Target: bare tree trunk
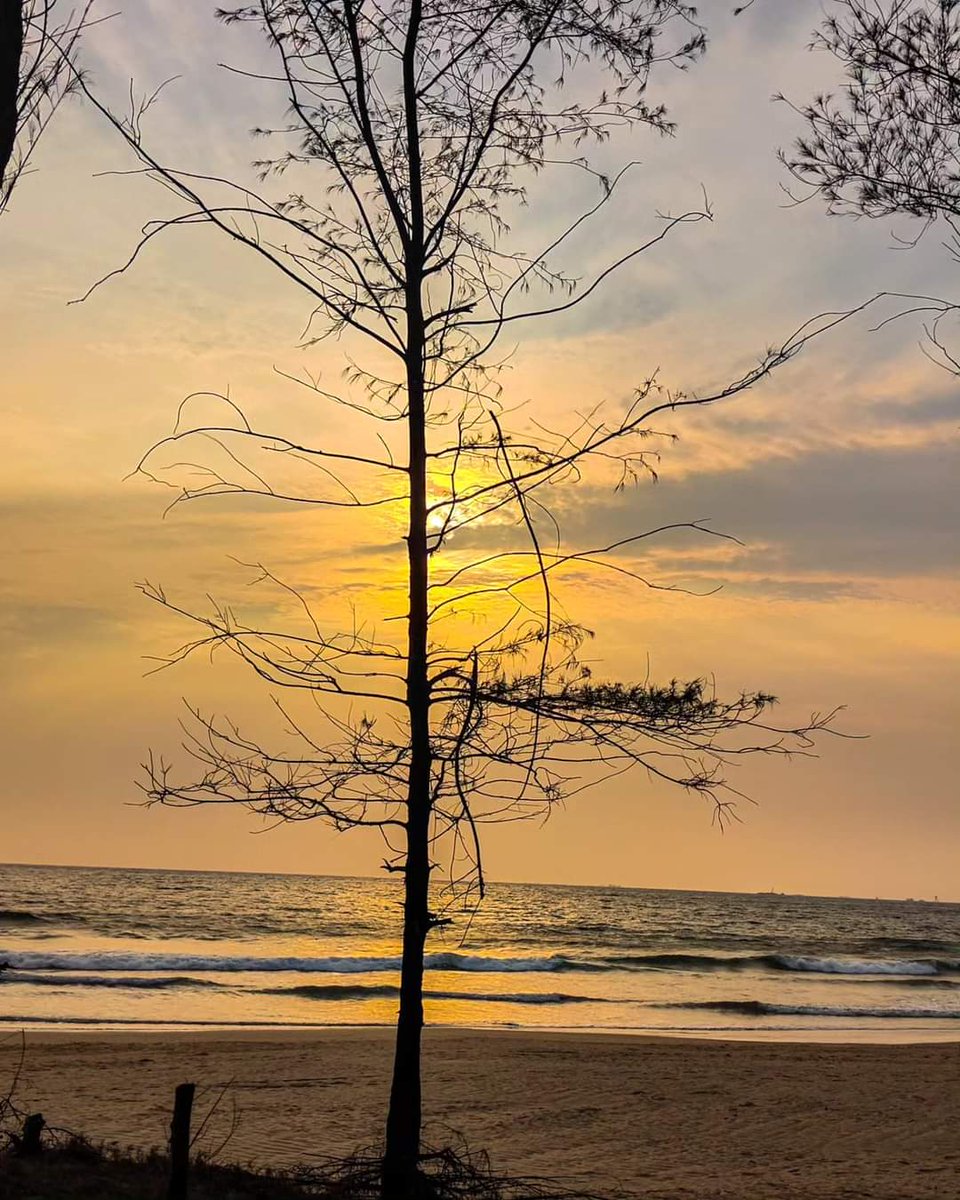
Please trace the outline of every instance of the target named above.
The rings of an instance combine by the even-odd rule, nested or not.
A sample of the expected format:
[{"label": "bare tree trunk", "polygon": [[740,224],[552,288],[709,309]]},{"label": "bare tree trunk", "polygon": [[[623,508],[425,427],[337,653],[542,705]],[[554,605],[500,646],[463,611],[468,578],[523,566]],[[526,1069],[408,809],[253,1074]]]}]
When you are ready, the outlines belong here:
[{"label": "bare tree trunk", "polygon": [[18,125],[18,97],[24,32],[23,25],[23,0],[0,0],[0,179],[2,179],[14,151]]},{"label": "bare tree trunk", "polygon": [[421,1067],[424,949],[429,923],[431,780],[430,704],[427,655],[428,629],[428,556],[427,545],[425,353],[426,335],[422,291],[425,239],[421,155],[417,110],[416,47],[420,30],[421,0],[412,0],[403,56],[403,82],[410,195],[409,224],[405,241],[406,364],[409,492],[408,560],[409,582],[408,646],[406,696],[410,726],[410,757],[406,822],[405,895],[399,1014],[382,1178],[383,1200],[398,1200],[416,1190],[422,1118]]},{"label": "bare tree trunk", "polygon": [[408,1193],[417,1174],[421,1128],[421,1090],[420,1059],[423,1012],[422,998],[425,942],[430,922],[428,897],[430,872],[429,845],[431,802],[431,753],[429,727],[429,690],[427,672],[427,605],[428,561],[426,531],[426,443],[423,354],[424,334],[418,273],[416,284],[408,286],[408,355],[407,359],[410,511],[408,536],[409,600],[407,696],[410,724],[410,759],[406,826],[405,893],[399,1015],[383,1169],[383,1195],[391,1200]]},{"label": "bare tree trunk", "polygon": [[409,825],[400,1006],[397,1028],[394,1065],[386,1133],[382,1194],[386,1200],[408,1195],[418,1174],[422,1113],[420,1052],[423,1021],[422,987],[425,938],[428,926],[427,899],[429,878],[428,837],[429,809],[418,803],[419,812],[412,813]]}]

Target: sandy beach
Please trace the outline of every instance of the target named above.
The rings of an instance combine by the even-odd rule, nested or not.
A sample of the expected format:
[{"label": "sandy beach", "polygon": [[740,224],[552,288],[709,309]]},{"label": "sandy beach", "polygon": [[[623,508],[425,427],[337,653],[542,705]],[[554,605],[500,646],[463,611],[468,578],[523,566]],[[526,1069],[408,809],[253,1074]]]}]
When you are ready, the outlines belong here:
[{"label": "sandy beach", "polygon": [[[894,1045],[793,1044],[433,1029],[426,1032],[424,1072],[429,1135],[438,1144],[459,1130],[473,1147],[487,1149],[497,1167],[520,1173],[559,1176],[599,1189],[624,1188],[655,1200],[741,1200],[940,1199],[960,1194],[960,1044]],[[376,1142],[384,1113],[391,1046],[389,1030],[351,1029],[316,1033],[28,1034],[26,1059],[18,1090],[21,1105],[43,1111],[49,1122],[126,1144],[149,1145],[163,1142],[174,1084],[190,1078],[202,1088],[196,1109],[201,1116],[226,1084],[228,1093],[204,1135],[209,1148],[223,1139],[236,1111],[236,1126],[222,1158],[283,1165]],[[0,1079],[9,1080],[20,1054],[19,1039],[0,1044]]]}]

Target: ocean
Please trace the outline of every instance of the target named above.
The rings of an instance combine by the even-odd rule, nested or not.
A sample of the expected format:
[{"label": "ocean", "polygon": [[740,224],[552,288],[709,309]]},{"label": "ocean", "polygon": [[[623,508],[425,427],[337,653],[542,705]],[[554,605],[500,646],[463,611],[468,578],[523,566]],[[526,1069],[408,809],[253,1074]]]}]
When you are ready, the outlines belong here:
[{"label": "ocean", "polygon": [[[487,898],[474,916],[460,914],[428,942],[425,1010],[428,1025],[835,1040],[914,1040],[960,1038],[960,904],[503,883],[490,885]],[[397,1005],[400,888],[396,879],[0,865],[0,988],[0,1029],[158,1029],[358,1026],[392,1024]]]}]

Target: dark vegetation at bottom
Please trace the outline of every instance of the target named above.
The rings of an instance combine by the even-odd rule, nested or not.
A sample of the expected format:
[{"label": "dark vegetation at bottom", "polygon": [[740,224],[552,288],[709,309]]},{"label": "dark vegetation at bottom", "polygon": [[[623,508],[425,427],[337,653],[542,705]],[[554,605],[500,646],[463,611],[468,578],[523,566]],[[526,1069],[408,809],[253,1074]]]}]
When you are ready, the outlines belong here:
[{"label": "dark vegetation at bottom", "polygon": [[[0,1200],[382,1200],[386,1189],[383,1147],[360,1151],[349,1156],[316,1158],[310,1165],[279,1169],[224,1164],[218,1160],[236,1128],[236,1110],[228,1137],[213,1154],[194,1148],[228,1089],[224,1088],[193,1136],[191,1130],[195,1083],[177,1085],[167,1150],[140,1150],[94,1141],[74,1131],[50,1125],[40,1113],[29,1113],[14,1100],[26,1057],[26,1039],[22,1034],[20,1056],[6,1094],[0,1094]],[[580,1191],[546,1178],[505,1176],[494,1173],[487,1154],[471,1152],[460,1134],[453,1133],[459,1144],[436,1149],[423,1146],[413,1169],[403,1181],[392,1180],[391,1195],[399,1200],[601,1200],[597,1194]]]},{"label": "dark vegetation at bottom", "polygon": [[[97,1145],[77,1135],[67,1135],[35,1154],[21,1155],[12,1144],[0,1151],[0,1200],[167,1200],[171,1163],[167,1154],[156,1151],[146,1152]],[[188,1200],[380,1200],[383,1158],[373,1152],[328,1159],[311,1166],[278,1171],[216,1164],[198,1157],[191,1163]],[[474,1155],[463,1149],[445,1148],[422,1155],[422,1174],[410,1200],[599,1200],[596,1193],[573,1190],[549,1179],[500,1176],[493,1171],[485,1154]]]},{"label": "dark vegetation at bottom", "polygon": [[[167,1200],[170,1172],[168,1156],[157,1152],[143,1153],[111,1147],[98,1147],[77,1136],[34,1156],[20,1156],[12,1151],[0,1154],[0,1200]],[[301,1186],[294,1180],[270,1173],[196,1162],[193,1167],[189,1191],[190,1200],[293,1200],[324,1194]]]}]

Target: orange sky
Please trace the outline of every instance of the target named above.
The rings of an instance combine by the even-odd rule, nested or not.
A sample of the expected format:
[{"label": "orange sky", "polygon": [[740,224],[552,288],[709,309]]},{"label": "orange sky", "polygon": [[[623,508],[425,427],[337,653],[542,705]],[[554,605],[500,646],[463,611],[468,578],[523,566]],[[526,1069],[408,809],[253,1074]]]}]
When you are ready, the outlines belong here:
[{"label": "orange sky", "polygon": [[[166,494],[123,475],[171,424],[178,400],[197,389],[227,390],[262,427],[326,443],[351,439],[355,429],[273,370],[341,376],[344,347],[296,348],[308,312],[299,295],[208,231],[182,231],[156,243],[136,268],[80,305],[66,304],[127,255],[141,225],[167,202],[141,180],[94,174],[130,166],[123,150],[88,110],[73,103],[60,113],[0,227],[5,472],[0,482],[4,543],[0,592],[4,653],[2,860],[372,874],[382,856],[375,838],[300,825],[257,835],[257,819],[242,813],[143,810],[133,781],[146,748],[175,748],[181,696],[268,730],[268,697],[228,667],[196,665],[145,679],[143,657],[167,652],[185,632],[138,596],[133,583],[149,577],[188,601],[204,595],[253,604],[239,560],[263,561],[329,611],[382,608],[381,587],[406,553],[396,528],[232,502],[181,509],[162,520]],[[738,769],[736,784],[761,803],[741,806],[743,822],[720,836],[703,804],[633,776],[572,801],[544,827],[513,825],[488,832],[487,865],[492,878],[959,899],[960,814],[954,764],[960,658],[956,381],[923,357],[916,319],[872,332],[865,318],[813,345],[769,383],[723,408],[670,422],[682,441],[664,452],[659,481],[619,495],[597,482],[563,503],[571,538],[609,540],[640,527],[702,518],[742,539],[744,547],[687,537],[647,546],[640,566],[659,580],[721,593],[706,598],[632,590],[608,581],[567,589],[570,612],[596,629],[597,674],[716,677],[720,690],[771,689],[788,717],[847,704],[841,726],[867,740],[822,739],[817,760],[757,761]],[[684,76],[656,80],[680,127],[672,142],[642,133],[603,152],[644,163],[611,217],[570,252],[577,274],[658,227],[658,214],[699,204],[702,183],[716,212],[714,222],[681,229],[574,314],[527,331],[504,378],[509,398],[557,421],[602,400],[617,406],[655,368],[671,387],[702,389],[733,377],[815,311],[856,304],[877,289],[949,293],[955,268],[933,235],[907,254],[892,239],[908,226],[827,219],[817,205],[784,206],[775,151],[798,131],[789,110],[767,100],[778,89],[800,100],[830,80],[827,66],[803,50],[819,9],[804,0],[789,15],[755,6],[734,22],[724,2],[703,9],[715,35],[707,59]],[[152,113],[152,137],[182,165],[237,171],[252,153],[244,132],[258,118],[257,94],[212,64],[248,53],[243,33],[222,31],[194,6],[135,0],[91,34],[87,52],[96,84],[118,96],[130,71],[146,83],[179,74]],[[546,180],[515,224],[518,245],[562,221],[578,198]]]}]

